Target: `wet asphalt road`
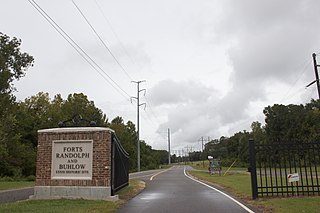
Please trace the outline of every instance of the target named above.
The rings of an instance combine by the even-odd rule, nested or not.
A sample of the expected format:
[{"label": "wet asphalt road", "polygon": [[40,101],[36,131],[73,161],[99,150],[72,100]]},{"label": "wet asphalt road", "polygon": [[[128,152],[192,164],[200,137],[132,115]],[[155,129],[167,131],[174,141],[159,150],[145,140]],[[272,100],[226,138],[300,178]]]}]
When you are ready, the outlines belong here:
[{"label": "wet asphalt road", "polygon": [[[29,199],[30,196],[34,194],[34,188],[32,187],[27,187],[29,188],[24,188],[9,190],[0,191],[0,204],[3,203],[14,202],[18,201],[25,200]],[[148,178],[160,171],[163,171],[161,170],[149,170],[151,171],[146,171],[134,173],[130,174],[130,179],[139,179]]]},{"label": "wet asphalt road", "polygon": [[242,207],[231,199],[215,190],[197,182],[187,177],[184,172],[184,166],[175,166],[170,169],[155,176],[147,177],[145,175],[142,179],[146,182],[146,188],[138,195],[132,199],[121,208],[117,213],[169,213],[171,212],[176,213],[196,213],[221,212],[225,213],[229,212],[233,213],[250,212],[246,207]]},{"label": "wet asphalt road", "polygon": [[25,200],[29,198],[29,196],[34,194],[34,188],[32,187],[28,187],[30,188],[25,188],[13,190],[3,191],[0,192],[0,203],[14,202],[17,201],[21,200]]}]

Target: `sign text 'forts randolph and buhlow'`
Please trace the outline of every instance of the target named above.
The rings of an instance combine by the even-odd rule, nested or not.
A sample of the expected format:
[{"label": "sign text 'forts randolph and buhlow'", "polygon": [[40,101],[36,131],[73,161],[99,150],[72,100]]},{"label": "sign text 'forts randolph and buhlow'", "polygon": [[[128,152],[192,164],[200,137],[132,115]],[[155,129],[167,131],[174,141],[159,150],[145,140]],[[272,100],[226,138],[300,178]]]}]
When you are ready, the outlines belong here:
[{"label": "sign text 'forts randolph and buhlow'", "polygon": [[53,141],[52,165],[52,170],[51,175],[53,179],[92,179],[92,141]]}]

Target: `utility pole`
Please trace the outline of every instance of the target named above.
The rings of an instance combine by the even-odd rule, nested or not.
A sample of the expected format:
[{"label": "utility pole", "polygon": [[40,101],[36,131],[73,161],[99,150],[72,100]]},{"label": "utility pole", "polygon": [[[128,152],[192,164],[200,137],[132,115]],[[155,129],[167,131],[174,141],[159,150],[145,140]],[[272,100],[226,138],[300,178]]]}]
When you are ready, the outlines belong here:
[{"label": "utility pole", "polygon": [[187,146],[186,147],[187,151],[186,152],[186,163],[187,161],[190,162],[190,151],[191,147]]},{"label": "utility pole", "polygon": [[171,160],[170,147],[170,130],[168,127],[168,164],[170,165],[171,164]]},{"label": "utility pole", "polygon": [[315,82],[317,85],[318,93],[318,97],[320,100],[320,85],[318,72],[318,68],[320,65],[317,64],[316,58],[316,54],[314,52],[312,55],[313,60],[314,68],[316,78],[317,79],[313,81],[306,86],[306,88],[314,84]]},{"label": "utility pole", "polygon": [[312,55],[313,59],[315,74],[316,78],[316,82],[318,91],[318,96],[320,100],[320,85],[319,80],[318,69],[319,65],[317,65],[316,56],[316,55],[314,52]]},{"label": "utility pole", "polygon": [[204,142],[210,142],[210,137],[209,135],[207,139],[204,139],[203,135],[200,139],[202,144],[202,154],[201,155],[203,167],[204,167],[204,162],[205,158],[203,157],[205,157],[204,152],[204,145],[205,147]]},{"label": "utility pole", "polygon": [[201,137],[202,145],[202,156],[201,154],[203,166],[204,168],[204,146],[203,141],[204,143],[204,139],[205,138]]},{"label": "utility pole", "polygon": [[137,169],[139,173],[140,171],[140,132],[139,117],[140,119],[139,113],[139,109],[142,105],[146,106],[146,103],[144,103],[140,104],[140,92],[145,91],[147,91],[144,89],[140,90],[140,83],[145,82],[145,80],[141,80],[143,81],[132,81],[132,83],[136,83],[137,85],[137,97],[131,97],[131,99],[136,99],[137,101],[137,151]]},{"label": "utility pole", "polygon": [[202,145],[202,153],[204,150],[204,146],[203,141],[204,143],[204,139],[205,138],[201,137]]}]

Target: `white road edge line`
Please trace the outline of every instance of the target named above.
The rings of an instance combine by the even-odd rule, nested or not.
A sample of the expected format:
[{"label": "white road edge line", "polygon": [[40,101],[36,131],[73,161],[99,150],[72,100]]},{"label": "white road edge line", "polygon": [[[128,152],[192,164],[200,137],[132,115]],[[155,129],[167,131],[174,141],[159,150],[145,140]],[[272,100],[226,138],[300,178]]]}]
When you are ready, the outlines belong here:
[{"label": "white road edge line", "polygon": [[154,177],[155,177],[160,174],[169,170],[174,167],[171,167],[167,169],[159,172],[153,175],[150,179],[150,181],[152,181]]},{"label": "white road edge line", "polygon": [[209,188],[214,190],[229,198],[230,199],[240,206],[248,212],[250,213],[254,213],[254,211],[253,211],[241,203],[225,193],[207,184],[195,179],[191,177],[186,174],[186,168],[184,168],[184,175],[192,180],[201,184],[208,187]]}]

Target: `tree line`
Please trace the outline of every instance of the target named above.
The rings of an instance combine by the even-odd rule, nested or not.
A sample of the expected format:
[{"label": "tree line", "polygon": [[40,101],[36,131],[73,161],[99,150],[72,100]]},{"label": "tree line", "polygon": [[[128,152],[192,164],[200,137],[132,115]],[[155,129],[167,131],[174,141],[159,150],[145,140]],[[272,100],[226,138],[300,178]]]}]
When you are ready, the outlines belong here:
[{"label": "tree line", "polygon": [[[61,122],[78,118],[81,116],[79,122],[72,122],[67,126],[88,126],[88,123],[82,120],[94,121],[97,127],[108,127],[114,130],[123,146],[130,156],[130,170],[134,172],[137,168],[137,133],[135,125],[130,121],[125,122],[121,116],[119,116],[110,121],[101,109],[97,108],[92,100],[91,102],[86,95],[82,93],[69,94],[65,100],[60,94],[55,95],[53,99],[50,99],[49,93],[41,92],[22,101],[17,101],[14,93],[16,90],[13,83],[23,77],[28,69],[34,64],[34,58],[27,53],[22,53],[20,49],[21,41],[16,38],[12,38],[0,32],[0,177],[6,176],[11,177],[21,177],[34,176],[35,172],[37,141],[37,132],[39,129],[56,128]],[[147,145],[144,141],[140,141],[141,153],[141,169],[151,169],[158,168],[160,164],[166,164],[168,153],[164,150],[153,150],[151,146]]]},{"label": "tree line", "polygon": [[230,137],[225,137],[223,136],[218,139],[215,139],[206,144],[203,152],[195,152],[189,153],[189,160],[194,161],[207,159],[207,156],[211,156],[216,159],[221,159],[222,165],[225,166],[229,166],[235,161],[235,166],[248,167],[249,160],[248,143],[249,139],[252,139],[257,142],[262,143],[298,143],[320,142],[320,100],[311,100],[310,103],[302,104],[298,105],[290,104],[289,105],[275,104],[272,106],[265,107],[263,111],[265,118],[265,125],[262,125],[260,122],[256,121],[251,124],[251,131],[241,131],[236,133]]}]

